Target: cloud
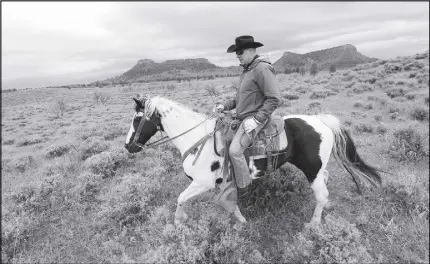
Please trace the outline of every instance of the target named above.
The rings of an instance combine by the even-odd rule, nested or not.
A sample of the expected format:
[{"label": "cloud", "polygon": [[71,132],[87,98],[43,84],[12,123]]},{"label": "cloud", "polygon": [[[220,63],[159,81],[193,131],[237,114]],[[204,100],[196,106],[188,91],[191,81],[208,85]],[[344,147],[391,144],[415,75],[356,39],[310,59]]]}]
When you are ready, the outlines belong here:
[{"label": "cloud", "polygon": [[2,3],[2,83],[20,84],[19,79],[56,79],[64,75],[63,82],[79,80],[78,75],[83,80],[96,78],[105,71],[117,75],[132,67],[140,59],[147,58],[160,62],[170,59],[193,58],[208,58],[211,62],[221,66],[238,65],[236,56],[226,53],[227,47],[234,43],[234,38],[248,33],[265,46],[258,50],[275,61],[286,51],[303,53],[345,44],[354,44],[363,55],[380,58],[388,58],[428,50],[429,12],[428,3],[422,2],[220,2],[18,2]]}]

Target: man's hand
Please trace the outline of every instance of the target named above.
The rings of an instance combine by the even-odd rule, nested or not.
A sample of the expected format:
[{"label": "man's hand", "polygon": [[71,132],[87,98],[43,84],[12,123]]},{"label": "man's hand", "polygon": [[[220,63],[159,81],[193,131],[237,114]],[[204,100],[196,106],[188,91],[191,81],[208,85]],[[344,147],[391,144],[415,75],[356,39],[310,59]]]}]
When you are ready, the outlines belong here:
[{"label": "man's hand", "polygon": [[224,105],[218,103],[216,104],[215,105],[213,109],[213,112],[216,113],[221,113],[224,109]]},{"label": "man's hand", "polygon": [[253,118],[251,118],[244,121],[244,126],[243,126],[246,133],[248,134],[258,126],[258,125],[257,121]]}]

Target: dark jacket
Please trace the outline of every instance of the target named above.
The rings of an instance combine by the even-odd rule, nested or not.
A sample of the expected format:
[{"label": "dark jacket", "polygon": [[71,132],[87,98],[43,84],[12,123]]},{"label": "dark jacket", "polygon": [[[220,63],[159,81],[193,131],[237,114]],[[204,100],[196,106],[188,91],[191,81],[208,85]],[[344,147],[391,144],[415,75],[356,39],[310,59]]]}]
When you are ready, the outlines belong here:
[{"label": "dark jacket", "polygon": [[280,104],[281,100],[281,95],[276,83],[275,70],[269,61],[262,59],[257,55],[256,57],[249,65],[245,66],[240,78],[240,82],[237,93],[236,98],[228,101],[224,104],[225,110],[230,110],[236,108],[237,117],[242,120],[247,117],[252,116],[260,123],[264,123]]}]

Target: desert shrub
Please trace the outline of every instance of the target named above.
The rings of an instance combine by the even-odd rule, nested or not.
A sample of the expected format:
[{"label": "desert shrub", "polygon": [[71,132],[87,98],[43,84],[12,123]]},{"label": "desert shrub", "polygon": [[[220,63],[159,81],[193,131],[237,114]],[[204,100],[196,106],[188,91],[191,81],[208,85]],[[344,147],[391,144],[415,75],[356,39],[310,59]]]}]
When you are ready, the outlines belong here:
[{"label": "desert shrub", "polygon": [[296,88],[295,91],[300,93],[303,94],[304,94],[311,91],[311,88],[308,86],[300,86]]},{"label": "desert shrub", "polygon": [[424,99],[424,101],[425,105],[429,106],[429,96],[426,96]]},{"label": "desert shrub", "polygon": [[311,76],[315,76],[318,72],[318,67],[316,63],[312,63],[310,70],[310,74]]},{"label": "desert shrub", "polygon": [[417,77],[417,83],[420,84],[424,84],[428,85],[429,84],[429,80],[428,76],[425,76],[421,75]]},{"label": "desert shrub", "polygon": [[376,131],[378,134],[386,134],[387,130],[387,128],[383,125],[381,124],[377,126]]},{"label": "desert shrub", "polygon": [[215,85],[211,84],[213,85],[209,85],[205,86],[205,89],[207,93],[209,96],[213,96],[216,97],[220,95],[220,92],[216,89]]},{"label": "desert shrub", "polygon": [[[169,213],[164,206],[156,209],[148,221],[151,227],[146,229],[146,235],[142,242],[148,250],[137,260],[141,263],[266,263],[268,262],[257,249],[256,250],[251,241],[237,231],[231,228],[228,218],[221,215],[203,215],[192,224],[187,224],[175,225],[168,223],[166,224]],[[153,238],[161,243],[152,243]]]},{"label": "desert shrub", "polygon": [[44,140],[40,138],[34,138],[32,139],[25,139],[21,140],[18,142],[17,142],[16,146],[19,147],[32,145],[42,143]]},{"label": "desert shrub", "polygon": [[105,151],[90,157],[85,161],[84,166],[87,169],[92,173],[101,175],[105,178],[112,177],[114,176],[118,168],[125,164],[126,160],[128,159],[126,153],[122,149],[114,149],[110,151]]},{"label": "desert shrub", "polygon": [[108,129],[106,129],[103,135],[104,140],[112,140],[120,136],[124,135],[124,129],[118,126],[112,126]]},{"label": "desert shrub", "polygon": [[414,59],[418,60],[425,59],[429,57],[429,52],[427,51],[423,53],[416,53],[418,54],[414,55]]},{"label": "desert shrub", "polygon": [[31,155],[27,156],[20,157],[12,161],[10,164],[13,168],[19,172],[23,173],[25,172],[35,164],[35,159]]},{"label": "desert shrub", "polygon": [[317,102],[313,102],[308,104],[308,109],[319,108],[321,108],[321,103]]},{"label": "desert shrub", "polygon": [[279,107],[290,107],[292,104],[290,101],[283,98],[281,98],[281,103],[280,101]]},{"label": "desert shrub", "polygon": [[355,84],[355,82],[351,82],[345,85],[346,90],[347,89],[348,89],[354,86]]},{"label": "desert shrub", "polygon": [[399,102],[406,102],[407,99],[404,97],[396,97],[395,96],[394,101]]},{"label": "desert shrub", "polygon": [[4,145],[12,145],[16,142],[15,141],[14,139],[7,139],[9,140],[5,140],[1,143]]},{"label": "desert shrub", "polygon": [[382,116],[378,114],[379,115],[375,115],[374,117],[375,121],[380,122],[382,120]]},{"label": "desert shrub", "polygon": [[74,189],[77,193],[79,195],[81,203],[82,202],[90,202],[94,201],[96,196],[99,192],[101,189],[103,180],[102,175],[89,172],[84,172],[78,176],[78,182]]},{"label": "desert shrub", "polygon": [[174,84],[167,84],[166,89],[169,91],[174,91],[176,89],[176,85]]},{"label": "desert shrub", "polygon": [[82,145],[79,147],[78,152],[79,150],[81,160],[85,160],[90,157],[94,155],[98,154],[109,149],[110,148],[110,144],[106,142],[99,137],[91,137],[84,141]]},{"label": "desert shrub", "polygon": [[373,89],[373,88],[367,84],[363,83],[357,83],[359,84],[354,84],[352,90],[354,93],[359,94],[365,92],[374,90]]},{"label": "desert shrub", "polygon": [[134,92],[134,88],[132,86],[128,86],[123,88],[122,87],[121,92],[126,93],[130,92]]},{"label": "desert shrub", "polygon": [[65,154],[69,152],[69,151],[73,146],[70,144],[61,144],[63,145],[51,146],[46,150],[45,155],[46,158],[51,159],[57,157],[63,156]]},{"label": "desert shrub", "polygon": [[414,93],[409,93],[405,95],[406,99],[409,100],[414,100],[415,99],[417,95]]},{"label": "desert shrub", "polygon": [[326,87],[329,89],[333,92],[337,94],[340,92],[340,88],[336,87]]},{"label": "desert shrub", "polygon": [[1,89],[1,93],[6,93],[19,91],[15,88],[11,88],[13,89]]},{"label": "desert shrub", "polygon": [[229,86],[232,91],[237,91],[237,90],[239,86],[239,84],[237,80],[232,80],[230,84],[230,86]]},{"label": "desert shrub", "polygon": [[388,74],[399,72],[403,71],[402,70],[402,65],[399,63],[388,63],[384,65],[384,71]]},{"label": "desert shrub", "polygon": [[411,118],[415,120],[422,121],[428,121],[429,119],[429,110],[428,108],[420,107],[415,107],[410,114]]},{"label": "desert shrub", "polygon": [[350,120],[345,120],[343,123],[347,126],[351,126],[352,125],[352,121]]},{"label": "desert shrub", "polygon": [[110,98],[110,96],[106,93],[101,91],[97,91],[93,93],[93,98],[96,103],[97,104],[102,103],[100,104],[105,104]]},{"label": "desert shrub", "polygon": [[[317,78],[319,79],[315,80],[315,83],[318,84],[327,84],[328,82],[328,80],[327,79],[323,79]],[[329,87],[324,87],[327,88]]]},{"label": "desert shrub", "polygon": [[349,82],[358,77],[357,73],[353,72],[352,72],[348,70],[343,73],[343,77],[340,79],[344,82]]},{"label": "desert shrub", "polygon": [[356,104],[355,102],[353,106],[357,108],[363,107],[363,104],[360,102],[356,102]]},{"label": "desert shrub", "polygon": [[64,114],[64,112],[66,112],[68,107],[64,99],[59,99],[53,104],[52,109],[52,111],[55,115],[58,118],[62,118]]},{"label": "desert shrub", "polygon": [[400,129],[396,130],[393,135],[393,139],[390,145],[389,153],[391,157],[399,161],[413,162],[418,161],[424,158],[424,157],[428,157],[428,153],[426,153],[423,142],[423,137],[415,128],[409,127],[410,128]]},{"label": "desert shrub", "polygon": [[305,67],[300,67],[299,70],[299,74],[302,76],[304,76],[306,72]]},{"label": "desert shrub", "polygon": [[405,85],[406,83],[404,82],[406,81],[401,79],[397,81],[396,84],[399,85]]},{"label": "desert shrub", "polygon": [[393,88],[389,90],[385,93],[391,98],[402,97],[406,95],[409,91],[403,88]]},{"label": "desert shrub", "polygon": [[400,109],[397,107],[391,106],[390,108],[389,106],[388,112],[391,113],[396,113],[400,112]]},{"label": "desert shrub", "polygon": [[398,118],[399,114],[398,112],[394,112],[389,114],[389,118],[392,120],[396,120]]},{"label": "desert shrub", "polygon": [[109,219],[106,224],[110,224],[109,221],[125,226],[135,225],[147,221],[153,208],[158,205],[166,199],[160,191],[162,188],[162,182],[155,180],[150,177],[142,177],[142,175],[136,173],[132,174],[129,173],[124,175],[121,179],[108,193],[105,193],[99,198],[105,201],[97,215],[97,218],[104,219]]},{"label": "desert shrub", "polygon": [[378,61],[371,63],[371,67],[374,68],[378,67],[380,64],[380,62]]},{"label": "desert shrub", "polygon": [[319,91],[315,91],[311,94],[309,98],[312,99],[322,99],[332,95],[336,95],[337,94],[329,90],[321,90]]},{"label": "desert shrub", "polygon": [[377,81],[377,78],[375,77],[371,77],[364,80],[366,81],[363,82],[373,84]]},{"label": "desert shrub", "polygon": [[389,61],[385,60],[378,60],[377,63],[378,61],[379,65],[383,65],[387,63]]},{"label": "desert shrub", "polygon": [[362,123],[354,126],[355,130],[356,131],[360,133],[372,133],[374,131],[374,127],[373,126],[369,124]]},{"label": "desert shrub", "polygon": [[297,95],[289,94],[285,94],[282,96],[286,99],[291,100],[298,100],[299,98],[299,96]]},{"label": "desert shrub", "polygon": [[366,104],[365,109],[369,110],[373,109],[373,104]]},{"label": "desert shrub", "polygon": [[414,61],[413,62],[408,64],[402,68],[406,71],[417,70],[424,68],[425,66],[422,62]]},{"label": "desert shrub", "polygon": [[367,249],[370,245],[368,241],[361,238],[361,232],[357,229],[355,224],[352,224],[341,218],[336,218],[328,214],[325,218],[325,223],[319,228],[307,228],[295,235],[292,243],[288,243],[284,242],[283,262],[288,263],[375,263],[376,261],[369,253]]},{"label": "desert shrub", "polygon": [[415,78],[417,74],[416,72],[413,72],[409,74],[409,78]]},{"label": "desert shrub", "polygon": [[73,200],[71,195],[66,191],[70,186],[64,182],[61,176],[57,176],[47,179],[38,185],[25,185],[20,188],[9,195],[7,199],[6,213],[2,215],[2,260],[6,259],[11,260],[19,256],[21,251],[30,245],[32,239],[40,230],[45,229],[48,222],[55,213],[54,212],[62,209],[69,210],[73,205]]},{"label": "desert shrub", "polygon": [[252,247],[252,243],[248,240],[231,229],[226,232],[221,233],[219,240],[220,241],[216,241],[209,252],[211,252],[207,259],[211,263],[234,263],[243,258],[243,263],[267,263],[267,261],[258,250]]}]

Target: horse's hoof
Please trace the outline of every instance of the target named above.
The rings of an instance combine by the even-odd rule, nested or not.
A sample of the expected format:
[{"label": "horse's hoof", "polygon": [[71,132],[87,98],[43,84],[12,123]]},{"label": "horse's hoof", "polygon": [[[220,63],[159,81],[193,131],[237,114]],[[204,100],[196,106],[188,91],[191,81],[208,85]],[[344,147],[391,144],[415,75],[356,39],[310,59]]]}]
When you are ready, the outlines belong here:
[{"label": "horse's hoof", "polygon": [[328,201],[324,207],[325,209],[329,209],[328,210],[333,208],[333,203],[329,201]]},{"label": "horse's hoof", "polygon": [[245,225],[246,221],[245,223],[241,222],[237,222],[239,223],[235,223],[233,226],[233,229],[237,231],[241,231]]},{"label": "horse's hoof", "polygon": [[234,212],[234,215],[239,222],[244,224],[245,223],[247,222],[246,218],[242,215],[237,205],[236,204],[236,208]]},{"label": "horse's hoof", "polygon": [[187,219],[176,219],[174,220],[175,224],[175,225],[179,225],[185,223]]},{"label": "horse's hoof", "polygon": [[186,222],[188,219],[189,218],[187,214],[183,213],[185,214],[181,214],[180,216],[176,216],[175,219],[175,224],[180,224]]},{"label": "horse's hoof", "polygon": [[320,227],[320,222],[316,220],[312,220],[311,222],[307,223],[305,223],[304,228],[307,229],[315,229]]},{"label": "horse's hoof", "polygon": [[237,217],[238,221],[243,224],[246,224],[247,222],[247,220],[243,217]]}]

